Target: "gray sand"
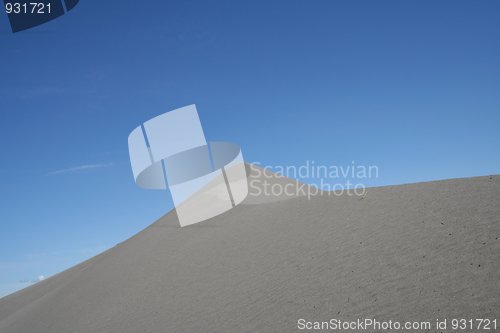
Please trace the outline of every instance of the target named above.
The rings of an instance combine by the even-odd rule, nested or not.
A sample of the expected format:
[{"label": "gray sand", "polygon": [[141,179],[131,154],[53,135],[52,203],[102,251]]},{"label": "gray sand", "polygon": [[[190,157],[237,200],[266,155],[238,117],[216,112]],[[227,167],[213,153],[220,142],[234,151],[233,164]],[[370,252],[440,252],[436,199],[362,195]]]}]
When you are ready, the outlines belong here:
[{"label": "gray sand", "polygon": [[151,332],[297,332],[297,320],[326,321],[335,318],[346,320],[365,318],[399,321],[462,318],[496,318],[500,320],[500,176],[492,176],[431,182],[369,189],[365,197],[334,196],[298,197],[285,200],[268,200],[252,198],[228,212],[199,224],[183,228],[178,227],[175,212],[171,212],[132,238],[93,258],[55,276],[0,300],[0,333],[36,333],[115,332],[124,333]]}]

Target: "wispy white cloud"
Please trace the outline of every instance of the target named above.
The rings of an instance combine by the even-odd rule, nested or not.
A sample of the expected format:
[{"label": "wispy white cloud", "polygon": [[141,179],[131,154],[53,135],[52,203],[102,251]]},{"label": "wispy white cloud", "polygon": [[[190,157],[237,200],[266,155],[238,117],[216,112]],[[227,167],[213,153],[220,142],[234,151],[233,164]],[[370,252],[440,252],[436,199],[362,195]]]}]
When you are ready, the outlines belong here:
[{"label": "wispy white cloud", "polygon": [[20,280],[19,283],[26,284],[33,284],[44,280],[47,278],[43,275],[39,275],[36,279],[32,279]]},{"label": "wispy white cloud", "polygon": [[68,168],[52,171],[46,174],[49,176],[52,176],[70,174],[79,172],[84,171],[91,171],[99,169],[106,168],[113,166],[113,163],[109,162],[108,163],[104,163],[86,164]]},{"label": "wispy white cloud", "polygon": [[24,257],[28,259],[35,259],[42,258],[47,256],[47,253],[41,252],[39,253],[30,253],[24,254]]}]

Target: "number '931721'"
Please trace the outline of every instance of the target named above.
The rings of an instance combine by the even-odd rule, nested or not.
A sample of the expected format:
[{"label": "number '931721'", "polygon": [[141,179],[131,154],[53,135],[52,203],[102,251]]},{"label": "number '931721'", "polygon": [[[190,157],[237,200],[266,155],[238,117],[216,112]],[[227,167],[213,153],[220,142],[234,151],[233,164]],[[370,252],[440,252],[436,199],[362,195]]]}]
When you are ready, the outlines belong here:
[{"label": "number '931721'", "polygon": [[5,9],[7,14],[51,14],[51,2],[46,3],[42,2],[7,2],[5,5]]}]

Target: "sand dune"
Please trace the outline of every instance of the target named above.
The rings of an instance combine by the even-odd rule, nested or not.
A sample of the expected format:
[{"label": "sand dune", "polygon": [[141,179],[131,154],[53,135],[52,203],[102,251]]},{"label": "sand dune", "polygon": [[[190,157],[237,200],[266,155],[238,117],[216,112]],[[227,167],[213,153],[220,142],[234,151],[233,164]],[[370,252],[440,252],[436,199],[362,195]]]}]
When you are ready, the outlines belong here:
[{"label": "sand dune", "polygon": [[[363,198],[352,196],[318,196],[309,200],[305,197],[273,199],[249,197],[243,204],[223,214],[196,225],[180,228],[172,211],[135,236],[107,251],[68,270],[0,300],[0,333],[143,332],[296,332],[298,319],[312,320],[375,318],[382,320],[434,320],[438,318],[493,318],[500,313],[500,175],[375,188],[371,188]],[[272,181],[290,182],[284,178]]]}]

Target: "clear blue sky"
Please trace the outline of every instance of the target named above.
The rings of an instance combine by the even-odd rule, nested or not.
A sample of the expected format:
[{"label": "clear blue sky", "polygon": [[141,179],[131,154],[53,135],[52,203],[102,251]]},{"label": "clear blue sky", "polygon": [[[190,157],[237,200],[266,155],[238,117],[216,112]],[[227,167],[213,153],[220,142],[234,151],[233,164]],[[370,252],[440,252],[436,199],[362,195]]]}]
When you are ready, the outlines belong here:
[{"label": "clear blue sky", "polygon": [[0,15],[0,115],[1,125],[0,296],[26,286],[40,275],[49,276],[122,241],[166,213],[172,206],[168,193],[142,190],[135,186],[128,161],[127,136],[134,127],[158,114],[196,102],[207,138],[239,143],[247,160],[273,165],[298,165],[309,159],[326,164],[377,164],[380,177],[369,182],[371,186],[493,174],[500,172],[500,1],[328,1],[124,1],[116,2],[83,0],[71,12],[43,26],[12,35],[5,12]]}]

